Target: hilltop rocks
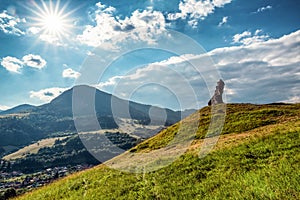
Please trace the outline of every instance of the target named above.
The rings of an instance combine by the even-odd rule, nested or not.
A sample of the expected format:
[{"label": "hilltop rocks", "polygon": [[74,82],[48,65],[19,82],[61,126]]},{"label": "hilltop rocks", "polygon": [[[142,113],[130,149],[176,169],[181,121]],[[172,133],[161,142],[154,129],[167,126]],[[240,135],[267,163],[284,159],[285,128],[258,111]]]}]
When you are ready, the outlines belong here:
[{"label": "hilltop rocks", "polygon": [[209,106],[219,104],[224,103],[222,97],[223,92],[225,84],[223,80],[221,78],[217,83],[217,84],[214,95],[213,96],[209,101],[208,104]]}]

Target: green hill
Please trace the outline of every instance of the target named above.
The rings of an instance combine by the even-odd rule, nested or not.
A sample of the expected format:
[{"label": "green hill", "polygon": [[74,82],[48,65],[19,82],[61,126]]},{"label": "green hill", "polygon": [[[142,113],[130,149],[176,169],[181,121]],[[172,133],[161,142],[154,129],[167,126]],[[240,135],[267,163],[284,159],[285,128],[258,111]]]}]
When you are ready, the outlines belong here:
[{"label": "green hill", "polygon": [[[181,129],[182,137],[194,137],[193,141],[186,152],[169,165],[158,170],[146,173],[131,173],[111,168],[106,165],[100,165],[91,169],[75,174],[57,181],[45,187],[35,190],[16,199],[38,200],[43,199],[123,199],[299,199],[300,195],[300,137],[300,104],[280,104],[262,105],[240,104],[227,104],[225,123],[218,141],[212,152],[203,158],[198,156],[210,123],[211,116],[209,107],[204,108],[183,120],[185,123],[180,122],[162,131],[152,138],[141,143],[133,149],[107,163],[114,167],[116,163],[126,164],[126,160],[132,156],[136,156],[157,151],[171,143]],[[191,135],[186,134],[196,126],[196,134]],[[158,162],[160,158],[153,157],[154,162]],[[215,135],[208,135],[211,139]]]}]

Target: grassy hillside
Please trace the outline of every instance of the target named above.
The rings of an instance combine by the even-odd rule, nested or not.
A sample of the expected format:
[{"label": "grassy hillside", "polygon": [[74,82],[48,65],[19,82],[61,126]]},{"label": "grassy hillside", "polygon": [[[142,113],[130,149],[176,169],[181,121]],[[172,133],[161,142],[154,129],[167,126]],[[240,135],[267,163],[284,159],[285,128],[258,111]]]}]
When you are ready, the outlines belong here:
[{"label": "grassy hillside", "polygon": [[10,154],[3,157],[4,160],[13,160],[15,159],[22,158],[29,154],[34,154],[38,153],[38,151],[42,148],[48,147],[52,147],[55,143],[56,140],[61,140],[67,138],[65,137],[52,137],[54,138],[49,138],[41,140],[33,144],[26,146],[23,148],[15,152]]},{"label": "grassy hillside", "polygon": [[[208,128],[210,120],[210,111],[208,107],[204,108],[185,119],[186,123],[183,128],[186,132],[193,129],[188,126],[198,125],[195,138],[188,151],[174,162],[166,167],[153,172],[138,174],[124,172],[110,168],[104,165],[100,165],[92,169],[72,175],[47,186],[22,196],[17,199],[93,199],[298,199],[300,195],[300,177],[299,173],[300,163],[300,104],[286,105],[267,105],[231,104],[227,107],[227,113],[223,130],[217,144],[212,152],[204,158],[199,158],[198,153]],[[150,139],[140,144],[130,151],[138,154],[144,152],[151,152],[166,146],[177,135],[181,123],[177,123]],[[126,157],[126,153],[119,158]]]}]

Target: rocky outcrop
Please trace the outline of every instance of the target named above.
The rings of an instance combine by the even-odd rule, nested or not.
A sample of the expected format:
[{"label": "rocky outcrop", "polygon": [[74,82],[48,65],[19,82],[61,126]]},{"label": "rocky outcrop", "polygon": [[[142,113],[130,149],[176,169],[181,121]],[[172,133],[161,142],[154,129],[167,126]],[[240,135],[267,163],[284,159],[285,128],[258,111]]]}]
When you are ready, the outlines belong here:
[{"label": "rocky outcrop", "polygon": [[224,103],[222,97],[223,92],[225,84],[223,80],[221,78],[217,83],[217,84],[214,95],[213,96],[209,101],[208,104],[209,106],[219,104]]}]

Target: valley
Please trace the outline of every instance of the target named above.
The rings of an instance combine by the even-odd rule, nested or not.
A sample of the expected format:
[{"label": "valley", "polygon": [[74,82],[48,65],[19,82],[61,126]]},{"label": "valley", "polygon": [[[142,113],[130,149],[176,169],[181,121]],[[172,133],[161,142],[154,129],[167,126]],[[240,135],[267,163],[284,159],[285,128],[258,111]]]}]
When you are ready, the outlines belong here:
[{"label": "valley", "polygon": [[[1,158],[0,171],[3,175],[4,181],[1,186],[0,193],[11,187],[17,188],[18,193],[26,192],[28,185],[20,184],[20,173],[23,177],[32,177],[37,179],[36,174],[45,174],[45,169],[65,169],[68,173],[61,174],[59,177],[61,177],[79,170],[71,170],[77,166],[95,166],[137,145],[137,144],[154,135],[161,130],[176,122],[193,111],[193,109],[183,113],[128,101],[123,100],[88,86],[77,86],[60,95],[49,103],[39,106],[33,106],[24,104],[0,113],[0,154]],[[84,113],[74,116],[72,109],[72,100],[73,90],[87,94],[95,94],[95,103],[96,118],[99,123],[99,128],[85,129],[79,131],[78,132],[73,119],[89,118],[90,113]],[[166,118],[162,118],[148,115],[151,108],[155,112],[166,112]],[[117,113],[112,113],[112,100],[119,109]],[[123,115],[125,105],[129,106],[129,115]],[[47,176],[47,183],[57,178],[57,176]],[[80,109],[87,110],[84,104]],[[102,156],[100,159],[94,157],[96,155]],[[38,184],[39,187],[44,184]],[[117,147],[117,151],[113,150]]]}]

